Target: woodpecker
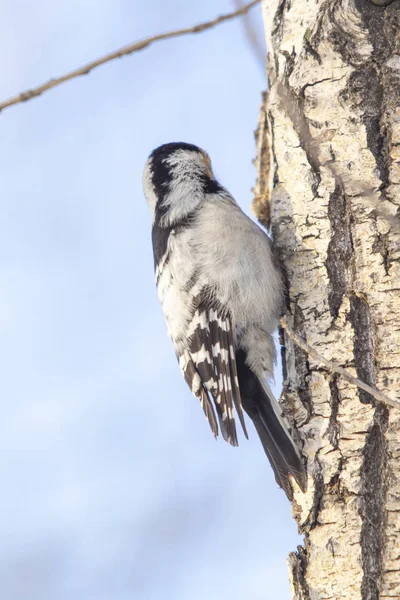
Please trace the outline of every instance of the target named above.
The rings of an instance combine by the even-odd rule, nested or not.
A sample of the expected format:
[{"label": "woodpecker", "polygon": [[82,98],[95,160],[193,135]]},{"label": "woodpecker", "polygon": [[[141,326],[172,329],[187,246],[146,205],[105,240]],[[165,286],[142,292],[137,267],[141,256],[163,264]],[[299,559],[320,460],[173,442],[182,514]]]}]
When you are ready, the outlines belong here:
[{"label": "woodpecker", "polygon": [[164,144],[151,153],[145,165],[143,177],[144,192],[152,215],[152,239],[157,290],[180,368],[191,391],[199,400],[214,436],[218,436],[219,427],[224,439],[234,446],[238,445],[235,414],[247,438],[243,409],[253,422],[278,483],[289,499],[293,498],[291,475],[302,490],[306,490],[306,476],[303,462],[276,400],[267,382],[272,376],[276,353],[273,337],[283,306],[284,289],[278,264],[273,255],[270,238],[240,208],[232,196],[215,178],[208,153],[194,145],[181,142]]}]

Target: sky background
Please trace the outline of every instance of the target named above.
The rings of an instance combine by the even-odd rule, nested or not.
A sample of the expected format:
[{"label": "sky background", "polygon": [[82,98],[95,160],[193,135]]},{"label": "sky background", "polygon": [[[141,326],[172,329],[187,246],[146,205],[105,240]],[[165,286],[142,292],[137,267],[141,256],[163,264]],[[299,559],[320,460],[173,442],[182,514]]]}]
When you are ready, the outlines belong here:
[{"label": "sky background", "polygon": [[[277,484],[253,428],[237,450],[213,438],[197,400],[193,398],[180,373],[156,295],[150,234],[151,220],[142,190],[141,171],[152,148],[169,141],[188,141],[208,150],[217,176],[248,213],[256,174],[252,161],[255,155],[254,133],[265,77],[247,42],[240,19],[200,34],[166,41],[104,67],[0,114],[0,257],[0,392],[2,415],[0,426],[0,597],[5,600],[220,600],[289,600],[286,556],[300,541],[289,503]],[[1,3],[0,40],[1,100],[67,71],[116,48],[149,35],[202,22],[233,8],[229,1],[140,0],[70,0],[66,2],[15,0]],[[250,13],[262,37],[259,6]]]}]

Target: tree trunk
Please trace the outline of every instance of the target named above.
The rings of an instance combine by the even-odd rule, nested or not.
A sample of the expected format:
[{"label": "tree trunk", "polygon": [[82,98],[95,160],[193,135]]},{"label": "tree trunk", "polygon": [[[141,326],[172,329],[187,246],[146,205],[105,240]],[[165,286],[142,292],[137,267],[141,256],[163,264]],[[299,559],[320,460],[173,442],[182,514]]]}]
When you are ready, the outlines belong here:
[{"label": "tree trunk", "polygon": [[[269,89],[264,98],[257,135],[258,148],[255,211],[263,223],[271,222],[276,247],[287,277],[288,295],[288,319],[297,333],[322,355],[348,369],[351,374],[399,400],[400,378],[400,2],[357,0],[263,0],[263,11],[269,55],[268,65]],[[304,545],[288,557],[293,599],[371,600],[400,597],[400,410],[390,409],[319,364],[292,343],[285,332],[283,357],[285,376],[285,411],[290,415],[298,433],[308,469],[308,492],[296,491],[292,509],[304,538]]]}]

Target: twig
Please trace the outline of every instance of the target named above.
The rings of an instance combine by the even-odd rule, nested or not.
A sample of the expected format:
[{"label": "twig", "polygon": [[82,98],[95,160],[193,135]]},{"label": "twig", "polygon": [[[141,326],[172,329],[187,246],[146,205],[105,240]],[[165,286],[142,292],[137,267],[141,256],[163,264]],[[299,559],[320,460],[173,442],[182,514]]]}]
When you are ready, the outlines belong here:
[{"label": "twig", "polygon": [[[263,43],[258,35],[249,15],[247,13],[243,19],[243,27],[249,43],[249,45],[262,69],[263,73],[265,73],[266,65],[266,49],[264,49]],[[237,10],[241,9],[244,6],[242,0],[233,0],[233,3]]]},{"label": "twig", "polygon": [[311,357],[326,367],[331,371],[339,374],[350,383],[365,391],[379,401],[394,408],[400,408],[400,402],[393,399],[375,388],[370,386],[359,379],[353,376],[344,368],[320,355],[317,351],[307,344],[307,342],[296,334],[287,322],[285,318],[281,318],[280,323],[283,329],[285,329],[290,339]]},{"label": "twig", "polygon": [[236,11],[214,18],[213,20],[190,27],[152,36],[126,46],[108,54],[68,73],[60,77],[53,79],[35,88],[28,90],[0,103],[0,112],[4,109],[13,105],[27,101],[39,96],[43,93],[65,82],[80,76],[88,74],[94,69],[115,59],[132,54],[145,48],[158,41],[185,35],[202,32],[224,22],[245,14],[254,6],[260,2],[260,0],[253,0]]}]

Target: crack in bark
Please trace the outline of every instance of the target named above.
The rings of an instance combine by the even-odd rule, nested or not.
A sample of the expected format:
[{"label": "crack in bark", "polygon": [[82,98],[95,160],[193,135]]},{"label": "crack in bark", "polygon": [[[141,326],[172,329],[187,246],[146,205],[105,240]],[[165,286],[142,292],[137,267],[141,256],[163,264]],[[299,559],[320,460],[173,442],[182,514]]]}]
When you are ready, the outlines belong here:
[{"label": "crack in bark", "polygon": [[328,297],[328,303],[333,320],[337,318],[343,297],[348,291],[350,280],[349,268],[353,258],[353,244],[351,230],[351,217],[350,212],[343,189],[340,185],[336,184],[334,192],[330,194],[328,209],[328,215],[333,233],[327,251],[326,267],[331,288]]},{"label": "crack in bark", "polygon": [[[294,349],[295,367],[298,382],[297,389],[297,393],[301,403],[307,412],[307,418],[304,424],[310,420],[314,414],[314,408],[312,400],[312,396],[309,385],[310,373],[310,367],[307,353],[295,345]],[[297,302],[296,302],[293,315],[293,324],[295,331],[304,336],[304,327],[303,327],[305,320],[302,311]]]},{"label": "crack in bark", "polygon": [[312,44],[310,40],[311,38],[309,31],[308,29],[304,37],[304,41],[303,45],[305,52],[306,53],[310,54],[318,63],[318,64],[322,64],[322,61],[320,56],[318,52],[314,46]]},{"label": "crack in bark", "polygon": [[349,89],[360,96],[360,106],[363,111],[363,121],[366,129],[368,146],[374,156],[382,183],[380,189],[384,192],[390,183],[388,161],[389,133],[385,124],[386,114],[395,108],[400,91],[400,81],[384,65],[395,51],[394,47],[396,38],[391,30],[391,26],[398,29],[400,21],[394,7],[384,10],[362,0],[354,0],[355,5],[361,16],[373,48],[372,56],[361,69],[350,78]]},{"label": "crack in bark", "polygon": [[389,275],[390,266],[392,261],[391,261],[389,249],[388,244],[388,233],[384,234],[378,232],[377,238],[372,247],[372,252],[381,254],[384,268],[386,275]]},{"label": "crack in bark", "polygon": [[296,600],[311,600],[310,592],[306,577],[306,573],[308,561],[307,552],[302,546],[298,546],[296,552],[291,552],[289,555],[289,563],[292,573],[292,579]]},{"label": "crack in bark", "polygon": [[330,77],[326,77],[319,80],[315,81],[311,83],[307,83],[301,87],[300,96],[304,98],[305,96],[305,90],[309,88],[309,87],[313,87],[324,82],[328,81],[332,82],[333,81],[338,81]]},{"label": "crack in bark", "polygon": [[[273,42],[274,50],[274,62],[275,72],[278,76],[279,70],[278,52],[276,51],[282,40],[283,34],[284,21],[283,16],[286,6],[288,0],[280,0],[274,16],[273,23],[273,28],[271,34]],[[270,81],[269,86],[270,88]]]},{"label": "crack in bark", "polygon": [[364,451],[363,464],[361,471],[361,487],[360,512],[362,520],[361,541],[363,576],[361,588],[362,600],[379,600],[380,595],[379,591],[382,575],[385,525],[386,525],[386,485],[385,476],[387,464],[387,445],[384,434],[388,424],[388,409],[380,404],[375,413],[373,425],[367,437]]},{"label": "crack in bark", "polygon": [[271,112],[272,111],[269,111],[267,117],[271,125],[270,129],[271,133],[271,150],[274,163],[273,186],[274,187],[278,184],[279,180],[278,167],[278,163],[275,150],[275,135],[274,118]]},{"label": "crack in bark", "polygon": [[323,501],[325,489],[322,466],[317,455],[314,460],[314,464],[315,466],[313,474],[314,490],[313,503],[306,520],[299,529],[301,533],[307,534],[319,525],[318,517],[323,505]]},{"label": "crack in bark", "polygon": [[[373,325],[371,319],[369,307],[365,299],[360,296],[352,295],[350,298],[350,310],[349,319],[352,325],[354,333],[354,343],[353,350],[355,366],[358,378],[370,385],[376,387],[375,363],[374,352],[374,342],[372,330]],[[376,404],[375,399],[362,389],[358,390],[360,401],[366,404]]]},{"label": "crack in bark", "polygon": [[[386,494],[386,487],[387,445],[384,434],[388,424],[388,410],[384,405],[378,404],[374,416],[374,421],[365,441],[363,456],[363,463],[361,468],[360,513],[362,521],[361,536],[361,545],[363,574],[361,590],[363,600],[379,600],[379,593],[382,571],[386,514],[385,506]],[[374,387],[376,381],[373,332],[369,306],[363,298],[353,295],[350,299],[350,319],[354,332],[354,357],[357,376]],[[376,404],[375,400],[363,390],[359,390],[360,402]]]},{"label": "crack in bark", "polygon": [[338,440],[340,428],[337,419],[340,401],[338,385],[338,375],[334,374],[329,384],[331,396],[331,412],[329,421],[328,434],[329,439],[332,446],[335,450],[338,448]]},{"label": "crack in bark", "polygon": [[295,66],[295,62],[296,54],[294,47],[293,46],[291,54],[285,50],[280,52],[286,59],[284,74],[284,78],[288,81],[293,71]]},{"label": "crack in bark", "polygon": [[366,132],[367,144],[375,159],[380,179],[382,183],[380,188],[382,192],[387,188],[388,184],[387,143],[387,133],[385,128],[381,126],[381,115],[383,96],[383,89],[379,71],[380,67],[372,60],[354,71],[350,77],[347,88],[342,93],[342,98],[347,102],[350,97],[359,99],[358,103],[355,107],[360,109],[362,113],[362,120],[364,124]]}]

